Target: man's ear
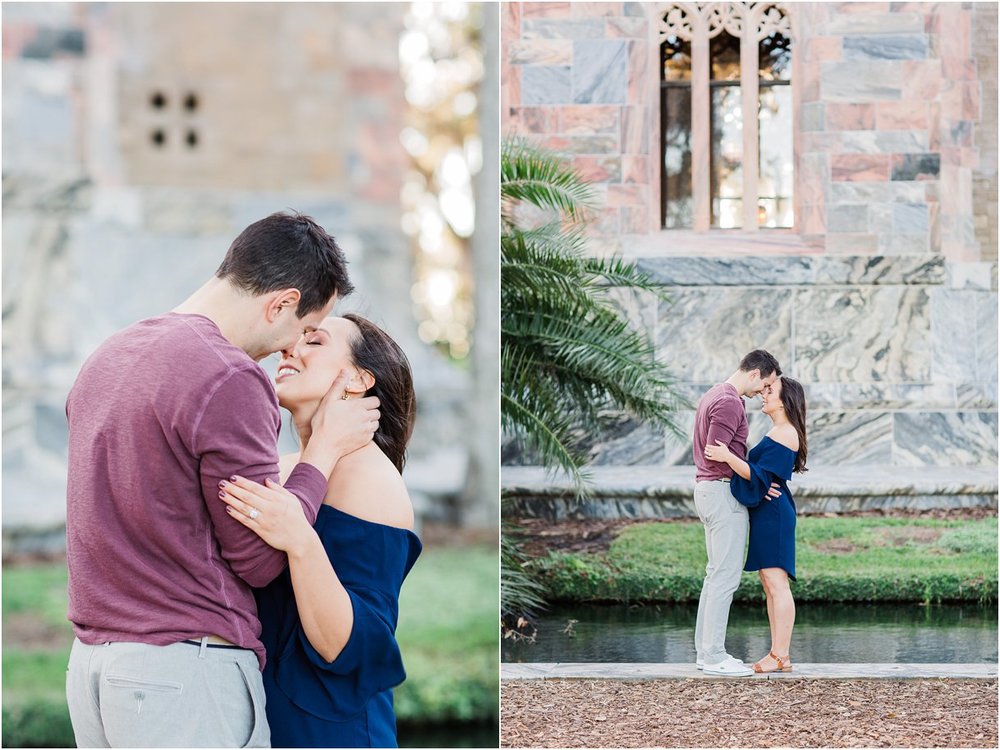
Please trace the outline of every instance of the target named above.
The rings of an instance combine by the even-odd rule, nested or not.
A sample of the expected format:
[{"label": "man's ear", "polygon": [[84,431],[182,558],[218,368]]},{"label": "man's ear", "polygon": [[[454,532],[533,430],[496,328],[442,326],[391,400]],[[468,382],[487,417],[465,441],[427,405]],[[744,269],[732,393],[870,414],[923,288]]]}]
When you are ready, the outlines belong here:
[{"label": "man's ear", "polygon": [[299,290],[294,288],[290,288],[273,292],[269,295],[265,310],[265,315],[269,323],[273,323],[281,314],[287,315],[294,314],[301,298],[301,294]]}]

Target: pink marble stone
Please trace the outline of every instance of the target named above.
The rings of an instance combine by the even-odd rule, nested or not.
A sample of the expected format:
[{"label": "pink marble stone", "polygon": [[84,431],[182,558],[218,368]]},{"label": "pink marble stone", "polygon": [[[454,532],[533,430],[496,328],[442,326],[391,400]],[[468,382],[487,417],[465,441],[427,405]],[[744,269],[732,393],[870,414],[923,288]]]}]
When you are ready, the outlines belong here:
[{"label": "pink marble stone", "polygon": [[583,179],[593,182],[600,182],[617,183],[621,182],[622,170],[622,156],[574,156],[573,163]]},{"label": "pink marble stone", "polygon": [[826,233],[826,213],[824,204],[804,204],[799,207],[798,214],[796,218],[796,226],[799,227],[801,232],[806,235],[822,235]]},{"label": "pink marble stone", "polygon": [[953,80],[972,81],[976,80],[977,74],[977,65],[975,60],[969,59],[942,58],[942,71],[944,78]]},{"label": "pink marble stone", "polygon": [[520,31],[521,19],[524,3],[516,2],[507,2],[501,4],[501,36],[504,44],[501,44],[501,52],[505,52],[506,43],[520,37]]},{"label": "pink marble stone", "polygon": [[973,147],[964,147],[960,149],[960,164],[964,167],[968,167],[974,169],[978,169],[980,162],[980,149]]},{"label": "pink marble stone", "polygon": [[618,17],[623,15],[623,2],[571,2],[571,15],[575,18],[608,17]]},{"label": "pink marble stone", "polygon": [[511,109],[519,106],[521,101],[521,72],[522,68],[519,66],[507,65],[501,69],[501,104],[503,112],[509,112]]},{"label": "pink marble stone", "polygon": [[647,77],[650,74],[648,70],[648,45],[646,41],[628,41],[628,88],[627,103],[633,105],[646,104],[650,96],[650,82]]},{"label": "pink marble stone", "polygon": [[629,234],[646,234],[651,231],[650,220],[650,210],[648,206],[630,206],[621,208],[621,232]]},{"label": "pink marble stone", "polygon": [[648,108],[644,106],[627,106],[622,108],[622,152],[628,154],[644,154],[649,153],[650,133]]},{"label": "pink marble stone", "polygon": [[508,44],[511,64],[564,65],[571,65],[573,58],[573,41],[568,39],[515,39]]},{"label": "pink marble stone", "polygon": [[523,6],[522,12],[524,18],[531,18],[535,19],[546,18],[569,18],[571,14],[571,2],[534,2],[532,3],[518,3]]},{"label": "pink marble stone", "polygon": [[558,114],[556,109],[549,107],[516,107],[511,109],[507,122],[520,133],[541,134],[558,133]]},{"label": "pink marble stone", "polygon": [[[965,82],[960,85],[962,93],[962,107],[961,114],[963,119],[977,121],[980,117],[980,92],[981,90],[979,82]],[[996,97],[996,91],[994,91],[992,96]]]},{"label": "pink marble stone", "polygon": [[942,116],[942,107],[940,101],[935,100],[929,103],[928,107],[929,111],[928,135],[929,149],[932,152],[940,149],[942,142],[941,134]]},{"label": "pink marble stone", "polygon": [[902,62],[903,80],[902,100],[931,101],[938,97],[942,87],[941,60],[908,60]]},{"label": "pink marble stone", "polygon": [[2,59],[16,59],[20,56],[24,48],[38,33],[37,25],[32,24],[4,22],[2,29]]},{"label": "pink marble stone", "polygon": [[901,102],[878,102],[876,112],[876,125],[878,130],[924,130],[928,129],[929,111],[929,103],[920,101],[905,101]]},{"label": "pink marble stone", "polygon": [[962,8],[960,3],[940,3],[935,6],[935,11],[940,18],[941,30],[938,36],[940,58],[970,58],[969,31],[970,13]]},{"label": "pink marble stone", "polygon": [[649,201],[649,190],[647,185],[627,184],[612,184],[608,186],[607,201],[608,206],[619,206],[648,205]]},{"label": "pink marble stone", "polygon": [[797,200],[803,204],[823,204],[826,200],[826,185],[828,181],[828,157],[824,154],[802,154],[798,162],[798,172],[796,182]]},{"label": "pink marble stone", "polygon": [[618,152],[618,141],[617,134],[596,136],[589,135],[577,136],[566,136],[558,135],[545,137],[540,140],[541,145],[549,150],[567,155],[578,154],[600,156]]},{"label": "pink marble stone", "polygon": [[831,156],[831,177],[833,181],[888,181],[890,177],[890,155],[884,154],[838,154]]},{"label": "pink marble stone", "polygon": [[876,125],[876,108],[874,103],[866,103],[860,104],[831,102],[826,104],[825,111],[825,124],[827,130],[874,130]]},{"label": "pink marble stone", "polygon": [[606,19],[605,33],[605,37],[610,38],[630,38],[645,39],[648,32],[648,23],[645,17],[620,17]]},{"label": "pink marble stone", "polygon": [[799,66],[798,70],[800,77],[795,85],[800,91],[801,102],[811,102],[818,101],[820,97],[820,87],[822,67],[822,63],[818,61],[807,61],[802,62]]},{"label": "pink marble stone", "polygon": [[809,38],[806,44],[805,60],[809,62],[818,62],[837,61],[841,60],[842,52],[842,37],[836,36],[826,36]]},{"label": "pink marble stone", "polygon": [[891,6],[891,2],[840,2],[831,4],[833,12],[839,14],[862,14],[885,13],[890,12]]},{"label": "pink marble stone", "polygon": [[571,135],[582,134],[618,134],[620,126],[619,105],[581,105],[579,106],[564,106],[556,108],[558,115],[558,133]]},{"label": "pink marble stone", "polygon": [[651,158],[645,156],[626,155],[622,157],[622,183],[650,184],[652,178],[650,171]]}]

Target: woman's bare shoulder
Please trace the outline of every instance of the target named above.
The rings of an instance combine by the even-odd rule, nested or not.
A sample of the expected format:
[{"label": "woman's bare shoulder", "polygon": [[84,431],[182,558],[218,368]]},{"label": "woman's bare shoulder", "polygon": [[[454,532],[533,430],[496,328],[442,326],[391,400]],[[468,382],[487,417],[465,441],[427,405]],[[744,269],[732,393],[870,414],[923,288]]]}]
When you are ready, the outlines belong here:
[{"label": "woman's bare shoulder", "polygon": [[768,432],[768,436],[776,442],[792,450],[797,452],[799,448],[799,437],[793,425],[789,424],[785,424],[775,426]]},{"label": "woman's bare shoulder", "polygon": [[394,527],[412,530],[414,525],[413,506],[403,479],[390,461],[376,448],[376,453],[346,461],[336,467],[331,478],[326,502],[340,510],[368,521]]}]

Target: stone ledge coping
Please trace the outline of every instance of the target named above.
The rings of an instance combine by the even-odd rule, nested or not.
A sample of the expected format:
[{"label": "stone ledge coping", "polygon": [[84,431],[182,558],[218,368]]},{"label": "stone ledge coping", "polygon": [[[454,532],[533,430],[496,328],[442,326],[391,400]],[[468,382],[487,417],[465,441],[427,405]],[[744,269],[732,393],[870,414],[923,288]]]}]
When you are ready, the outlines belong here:
[{"label": "stone ledge coping", "polygon": [[[998,469],[994,466],[941,467],[937,466],[914,467],[900,466],[837,466],[811,468],[806,474],[795,476],[789,484],[795,497],[842,495],[927,494],[995,494],[998,490]],[[695,482],[695,466],[625,466],[593,467],[588,469],[596,495],[607,494],[640,498],[662,496],[692,496]],[[549,475],[542,467],[504,466],[501,470],[502,496],[531,495],[557,497],[572,495],[573,484],[566,474]]]},{"label": "stone ledge coping", "polygon": [[738,678],[706,675],[693,664],[633,663],[501,663],[501,680],[574,679],[606,679],[631,680],[676,679],[733,680],[754,679],[899,679],[938,678],[997,679],[998,669],[996,664],[974,663],[956,664],[888,663],[876,664],[854,663],[810,663],[794,664],[794,671],[787,673],[771,673]]},{"label": "stone ledge coping", "polygon": [[[697,516],[693,502],[695,466],[615,466],[590,468],[592,495],[584,500],[575,499],[572,483],[565,474],[549,475],[541,467],[502,467],[501,475],[502,514],[509,517],[538,517],[556,520],[571,518],[623,518],[648,519]],[[803,514],[899,508],[921,509],[967,507],[997,507],[998,479],[996,467],[947,467],[829,466],[815,468],[789,483],[798,509]]]}]

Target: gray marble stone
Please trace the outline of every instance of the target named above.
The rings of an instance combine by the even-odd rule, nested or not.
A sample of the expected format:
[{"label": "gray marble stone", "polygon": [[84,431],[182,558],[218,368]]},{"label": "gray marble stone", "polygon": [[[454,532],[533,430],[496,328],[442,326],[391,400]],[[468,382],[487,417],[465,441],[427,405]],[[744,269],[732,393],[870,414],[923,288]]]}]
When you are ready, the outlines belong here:
[{"label": "gray marble stone", "polygon": [[933,381],[960,383],[979,380],[990,380],[976,377],[977,366],[977,345],[975,301],[971,292],[941,288],[929,289],[930,309],[930,343],[933,356],[931,364]]},{"label": "gray marble stone", "polygon": [[802,132],[819,132],[825,130],[825,104],[822,102],[812,102],[801,105],[799,112],[799,127]]},{"label": "gray marble stone", "polygon": [[892,218],[892,228],[894,232],[912,233],[917,232],[926,232],[928,228],[929,209],[926,204],[915,204],[897,203],[892,206],[893,211]]},{"label": "gray marble stone", "polygon": [[851,13],[833,13],[830,18],[824,25],[824,34],[833,35],[843,35],[845,39],[860,35],[919,34],[925,32],[924,13],[916,9],[909,11]]},{"label": "gray marble stone", "polygon": [[842,406],[846,409],[886,410],[891,409],[932,409],[955,408],[957,404],[957,399],[954,386],[950,383],[845,383],[842,387]]},{"label": "gray marble stone", "polygon": [[522,74],[522,105],[527,106],[554,104],[568,104],[572,102],[571,81],[571,68],[564,66],[536,66],[530,65],[521,67]]},{"label": "gray marble stone", "polygon": [[847,233],[867,232],[869,228],[869,205],[829,205],[827,209],[827,231],[831,233]]},{"label": "gray marble stone", "polygon": [[526,40],[533,39],[600,39],[604,37],[605,26],[604,19],[600,18],[590,19],[524,19],[521,23],[521,38]]},{"label": "gray marble stone", "polygon": [[940,176],[940,153],[925,153],[923,154],[901,154],[894,157],[891,174],[892,181],[914,181],[936,179]]},{"label": "gray marble stone", "polygon": [[931,359],[929,302],[927,290],[921,287],[883,286],[879,287],[825,288],[802,289],[797,291],[793,304],[796,316],[794,339],[796,377],[805,382],[865,382],[894,381],[925,382],[930,380]]},{"label": "gray marble stone", "polygon": [[838,257],[824,256],[816,259],[816,284],[855,285],[935,285],[943,283],[945,276],[945,262],[941,256],[928,254],[913,256],[842,256]]},{"label": "gray marble stone", "polygon": [[842,43],[842,56],[844,60],[909,60],[926,59],[928,55],[928,37],[924,34],[917,34],[896,36],[884,34],[869,36],[845,36]]},{"label": "gray marble stone", "polygon": [[813,280],[817,259],[802,256],[792,257],[787,256],[717,257],[698,257],[688,256],[668,258],[639,258],[638,263],[639,268],[649,274],[653,280],[666,286],[713,286],[794,285],[807,284]]},{"label": "gray marble stone", "polygon": [[998,403],[998,382],[988,382],[986,383],[969,383],[959,384],[956,388],[957,407],[961,409],[997,409]]},{"label": "gray marble stone", "polygon": [[910,255],[927,253],[930,249],[930,239],[928,233],[903,233],[887,232],[879,235],[878,252],[888,255]]},{"label": "gray marble stone", "polygon": [[589,462],[593,466],[612,465],[663,465],[665,449],[665,439],[663,430],[623,415],[604,419],[599,442],[590,449]]},{"label": "gray marble stone", "polygon": [[86,37],[83,29],[73,28],[66,28],[58,29],[42,27],[38,29],[35,35],[23,48],[21,54],[24,58],[41,60],[75,58],[83,57],[86,50]]},{"label": "gray marble stone", "polygon": [[943,466],[997,466],[997,411],[955,411],[950,412],[927,413],[899,412],[892,415],[894,423],[894,463],[915,466],[928,464]]},{"label": "gray marble stone", "polygon": [[813,412],[807,419],[807,430],[810,456],[826,465],[877,465],[890,463],[892,455],[892,420],[890,415],[883,412]]},{"label": "gray marble stone", "polygon": [[[677,436],[669,432],[665,435],[664,452],[664,464],[668,466],[684,466],[693,465],[692,446],[692,439],[695,415],[694,410],[678,412],[676,423],[683,437]],[[689,397],[689,401],[693,404],[697,405],[698,397]]]},{"label": "gray marble stone", "polygon": [[803,383],[808,410],[838,410],[843,408],[844,398],[842,392],[844,385],[837,383],[813,383]]},{"label": "gray marble stone", "polygon": [[836,204],[883,203],[898,201],[913,203],[926,201],[926,189],[924,185],[916,183],[890,182],[862,182],[836,181],[829,184],[830,200]]},{"label": "gray marble stone", "polygon": [[[572,94],[574,102],[580,104],[626,104],[628,88],[628,47],[626,41],[610,40],[600,41],[574,41],[574,64],[572,70]],[[522,81],[524,91],[528,90],[528,84]]]},{"label": "gray marble stone", "polygon": [[989,381],[997,376],[998,368],[998,296],[996,292],[976,292],[974,304],[976,319],[976,380]]},{"label": "gray marble stone", "polygon": [[669,365],[676,362],[687,362],[688,379],[694,382],[716,382],[732,373],[742,356],[754,349],[763,348],[771,352],[781,362],[791,361],[791,324],[794,290],[779,287],[768,290],[707,287],[703,288],[670,288],[674,302],[670,305],[661,304],[657,337],[657,358]]},{"label": "gray marble stone", "polygon": [[[898,100],[902,97],[903,75],[902,63],[896,62],[875,61],[873,62],[837,62],[823,64],[820,75],[820,87],[822,98],[826,101],[834,102],[839,101],[854,103],[872,101],[889,101]],[[851,14],[851,18],[857,17]]]},{"label": "gray marble stone", "polygon": [[839,142],[842,153],[861,153],[874,154],[897,153],[925,153],[929,147],[929,137],[927,132],[923,131],[845,131],[840,134]]},{"label": "gray marble stone", "polygon": [[991,291],[991,283],[996,274],[996,262],[970,262],[950,261],[947,266],[947,287],[955,289],[971,289],[987,291]]}]

